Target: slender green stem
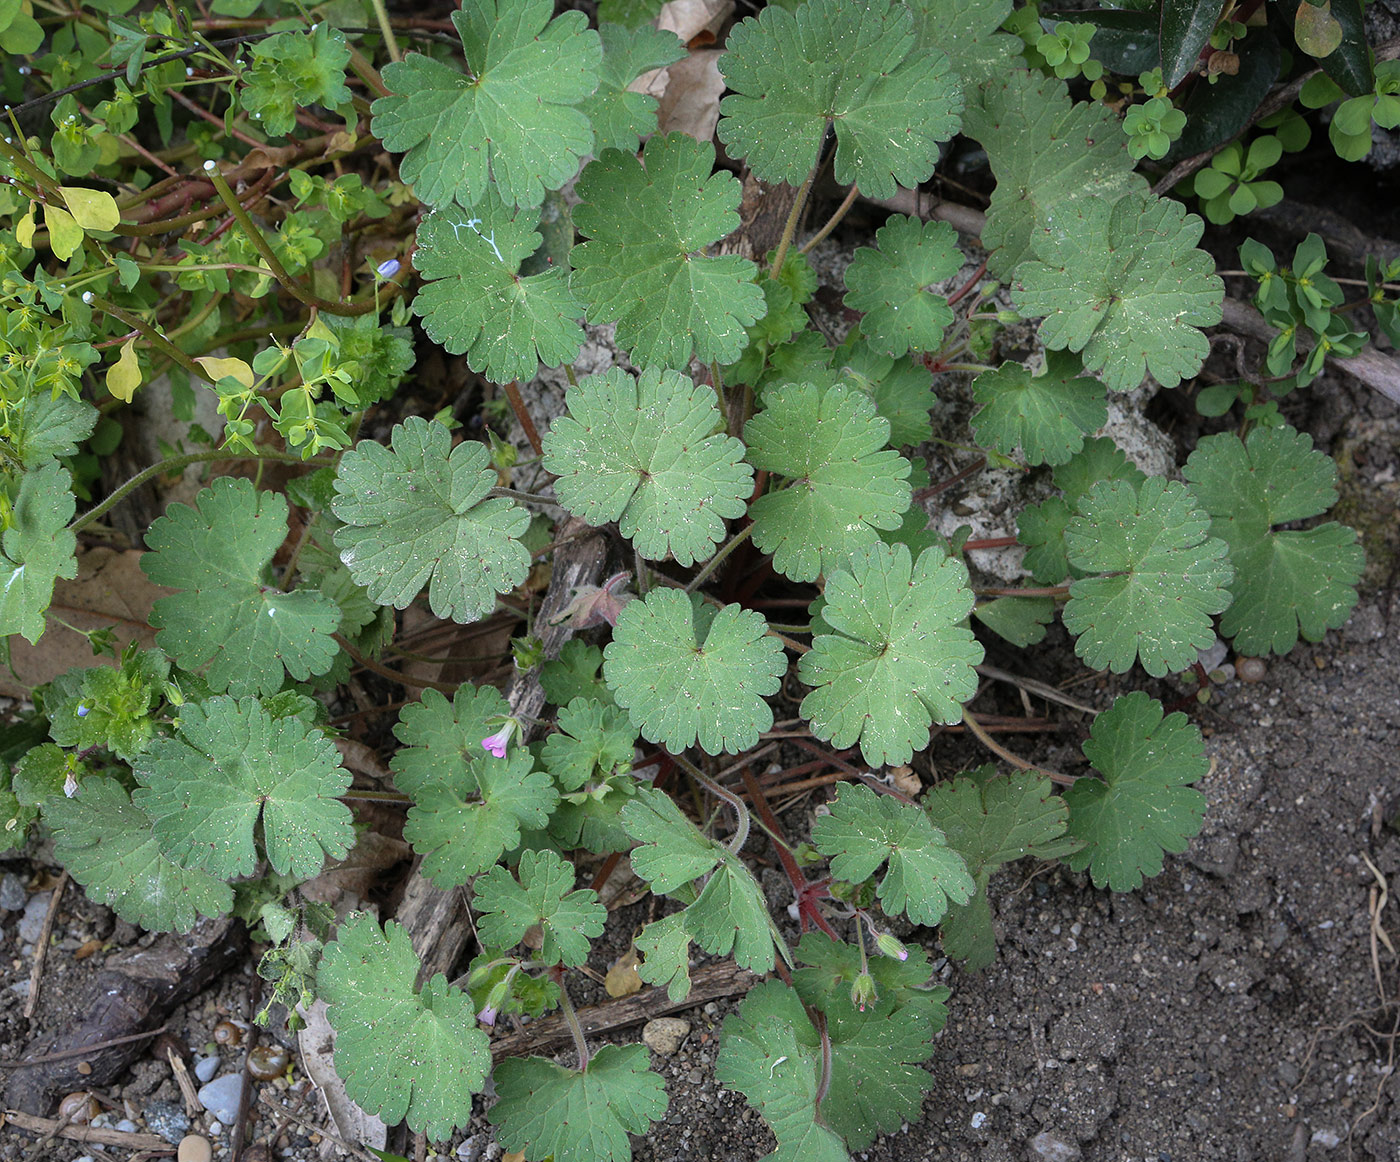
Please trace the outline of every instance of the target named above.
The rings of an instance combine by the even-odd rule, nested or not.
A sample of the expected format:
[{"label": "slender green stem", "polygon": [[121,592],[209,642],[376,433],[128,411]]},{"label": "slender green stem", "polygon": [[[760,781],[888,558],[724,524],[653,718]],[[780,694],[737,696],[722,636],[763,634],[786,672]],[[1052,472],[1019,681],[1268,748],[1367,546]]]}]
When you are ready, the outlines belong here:
[{"label": "slender green stem", "polygon": [[646,597],[651,587],[651,572],[647,567],[639,551],[634,547],[634,567],[638,597]]},{"label": "slender green stem", "polygon": [[813,166],[799,189],[787,219],[769,271],[770,278],[777,279],[781,271],[788,250],[791,245],[811,187],[820,168],[822,159],[822,149],[819,145],[818,154]]},{"label": "slender green stem", "polygon": [[775,623],[770,622],[768,627],[770,631],[777,633],[788,633],[811,634],[813,631],[810,623],[804,625]]},{"label": "slender green stem", "polygon": [[490,495],[496,497],[506,497],[523,502],[545,505],[560,508],[564,506],[555,498],[499,486],[490,489]]},{"label": "slender green stem", "polygon": [[84,303],[116,318],[132,329],[139,331],[155,350],[159,351],[192,375],[201,380],[212,384],[216,381],[187,355],[150,324],[131,312],[87,291],[82,296]]},{"label": "slender green stem", "polygon": [[207,161],[204,168],[207,175],[227,208],[267,264],[272,275],[287,291],[304,304],[335,315],[355,316],[374,312],[374,302],[354,303],[338,303],[323,299],[308,290],[290,275],[277,257],[270,244],[235,195],[213,161]]},{"label": "slender green stem", "polygon": [[126,481],[103,501],[74,520],[68,527],[68,531],[76,534],[102,517],[135,490],[157,476],[183,469],[191,464],[223,460],[244,460],[248,459],[267,460],[319,467],[330,465],[330,460],[304,460],[298,455],[259,449],[255,457],[245,454],[232,454],[227,451],[205,451],[184,454],[157,462]]},{"label": "slender green stem", "polygon": [[401,56],[385,5],[383,0],[371,0],[371,4],[374,10],[379,27],[391,59],[396,62],[400,60]]},{"label": "slender green stem", "polygon": [[555,977],[559,988],[559,1000],[562,1013],[573,1037],[578,1059],[578,1071],[583,1073],[589,1062],[590,1056],[582,1027],[564,981],[562,971]]},{"label": "slender green stem", "polygon": [[824,240],[842,220],[851,207],[858,196],[858,187],[853,185],[844,199],[821,229],[799,249],[799,253],[806,255]]},{"label": "slender green stem", "polygon": [[741,798],[712,780],[681,755],[673,755],[673,760],[701,786],[730,806],[735,812],[737,818],[735,835],[727,846],[732,853],[737,855],[743,848],[749,835],[751,825],[749,813]]},{"label": "slender green stem", "polygon": [[563,369],[569,386],[574,387],[578,387],[578,382],[573,366],[565,362]]},{"label": "slender green stem", "polygon": [[718,567],[732,552],[751,536],[754,526],[750,523],[734,535],[705,565],[685,586],[685,593],[693,592],[711,576]]}]

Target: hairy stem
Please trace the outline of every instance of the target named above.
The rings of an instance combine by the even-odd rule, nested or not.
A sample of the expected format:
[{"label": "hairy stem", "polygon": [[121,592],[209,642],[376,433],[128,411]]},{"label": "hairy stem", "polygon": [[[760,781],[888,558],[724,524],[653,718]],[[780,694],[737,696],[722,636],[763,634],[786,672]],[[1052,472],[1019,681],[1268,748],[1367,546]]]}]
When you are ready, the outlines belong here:
[{"label": "hairy stem", "polygon": [[561,1011],[573,1037],[578,1059],[577,1071],[582,1072],[586,1069],[590,1059],[589,1052],[582,1027],[564,981],[562,970],[554,973],[559,989],[559,998]]},{"label": "hairy stem", "polygon": [[805,255],[809,253],[827,237],[841,221],[854,203],[859,195],[858,187],[853,185],[844,199],[819,231],[800,248],[799,253]]},{"label": "hairy stem", "polygon": [[811,169],[799,189],[787,219],[769,271],[770,278],[776,280],[780,273],[804,209],[809,192],[822,163],[822,145],[819,145],[817,157]]},{"label": "hairy stem", "polygon": [[751,522],[734,535],[730,539],[685,586],[685,592],[689,593],[693,592],[708,579],[730,554],[750,537],[754,527]]},{"label": "hairy stem", "polygon": [[727,846],[732,853],[737,854],[747,841],[751,825],[748,811],[741,798],[712,780],[681,755],[675,755],[673,760],[701,786],[730,806],[736,813],[736,833]]}]

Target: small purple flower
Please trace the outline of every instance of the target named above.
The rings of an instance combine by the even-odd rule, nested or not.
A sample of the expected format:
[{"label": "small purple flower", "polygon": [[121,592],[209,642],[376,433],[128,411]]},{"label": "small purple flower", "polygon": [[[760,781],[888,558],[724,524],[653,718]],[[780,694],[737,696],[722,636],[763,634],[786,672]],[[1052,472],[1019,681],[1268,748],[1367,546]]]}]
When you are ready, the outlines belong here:
[{"label": "small purple flower", "polygon": [[519,727],[519,723],[513,718],[507,718],[499,731],[483,739],[482,746],[496,758],[504,758],[507,752],[507,748]]},{"label": "small purple flower", "polygon": [[377,268],[377,273],[380,278],[386,280],[391,279],[401,270],[401,265],[398,259],[394,258],[390,258],[381,263]]},{"label": "small purple flower", "polygon": [[79,704],[76,710],[76,715],[81,718],[89,715],[90,709],[87,705]]}]

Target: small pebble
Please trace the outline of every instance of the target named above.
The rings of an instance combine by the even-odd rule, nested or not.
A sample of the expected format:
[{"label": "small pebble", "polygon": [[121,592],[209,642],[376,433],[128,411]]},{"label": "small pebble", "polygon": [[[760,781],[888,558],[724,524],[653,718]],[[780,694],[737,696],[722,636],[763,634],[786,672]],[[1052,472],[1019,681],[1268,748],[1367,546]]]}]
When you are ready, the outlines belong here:
[{"label": "small pebble", "polygon": [[221,1063],[220,1058],[216,1056],[211,1056],[198,1059],[195,1063],[193,1072],[202,1085],[211,1081],[217,1073]]},{"label": "small pebble", "polygon": [[17,930],[18,938],[22,944],[33,944],[39,939],[51,896],[51,892],[41,892],[30,897],[24,908]]},{"label": "small pebble", "polygon": [[208,1131],[213,1137],[221,1136],[224,1132],[225,1126],[218,1120],[214,1120],[209,1123]]},{"label": "small pebble", "polygon": [[1077,1162],[1083,1154],[1076,1143],[1070,1142],[1050,1131],[1044,1131],[1034,1137],[1029,1144],[1028,1157],[1031,1162]]},{"label": "small pebble", "polygon": [[678,1018],[664,1017],[648,1021],[642,1030],[642,1041],[650,1049],[663,1056],[670,1056],[676,1052],[691,1030],[690,1024]]},{"label": "small pebble", "polygon": [[196,1134],[190,1134],[183,1138],[178,1145],[177,1162],[210,1162],[213,1153],[211,1144],[208,1139]]},{"label": "small pebble", "polygon": [[201,1087],[198,1092],[199,1100],[212,1116],[223,1122],[229,1123],[235,1120],[239,1107],[242,1088],[242,1077],[240,1073],[233,1073],[218,1077]]},{"label": "small pebble", "polygon": [[24,909],[28,899],[28,893],[25,887],[23,878],[12,872],[7,872],[0,876],[0,911],[20,911]]},{"label": "small pebble", "polygon": [[190,1130],[190,1121],[181,1104],[169,1101],[158,1100],[150,1102],[142,1112],[148,1130],[175,1146]]},{"label": "small pebble", "polygon": [[122,1118],[113,1128],[118,1131],[125,1133],[132,1133],[137,1132],[139,1128],[135,1122],[126,1118]]}]

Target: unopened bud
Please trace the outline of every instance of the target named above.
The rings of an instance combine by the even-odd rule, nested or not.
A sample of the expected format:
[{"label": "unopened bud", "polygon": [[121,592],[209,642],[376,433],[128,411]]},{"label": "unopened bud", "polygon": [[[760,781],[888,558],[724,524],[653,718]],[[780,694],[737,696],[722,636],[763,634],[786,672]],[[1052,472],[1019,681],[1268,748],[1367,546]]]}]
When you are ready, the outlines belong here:
[{"label": "unopened bud", "polygon": [[908,950],[899,940],[889,933],[882,933],[877,937],[876,944],[877,949],[882,955],[902,961],[908,960]]}]

